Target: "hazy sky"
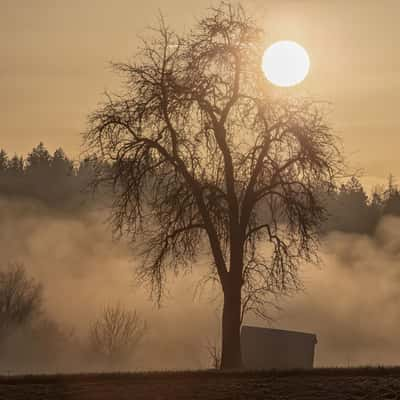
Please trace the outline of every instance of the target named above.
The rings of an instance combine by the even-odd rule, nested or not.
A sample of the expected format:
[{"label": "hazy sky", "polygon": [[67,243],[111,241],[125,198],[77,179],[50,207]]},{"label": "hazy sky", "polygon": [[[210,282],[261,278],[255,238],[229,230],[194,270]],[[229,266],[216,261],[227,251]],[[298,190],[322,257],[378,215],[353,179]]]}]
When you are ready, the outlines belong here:
[{"label": "hazy sky", "polygon": [[[11,152],[26,153],[41,140],[52,150],[61,145],[71,156],[78,157],[81,143],[80,132],[84,131],[86,114],[101,100],[102,91],[116,89],[118,81],[109,68],[109,61],[124,61],[132,59],[138,44],[137,35],[145,33],[145,28],[155,22],[158,11],[162,11],[170,25],[180,30],[191,25],[212,2],[196,0],[112,0],[0,0],[0,117],[1,121],[0,146]],[[400,177],[400,163],[396,163],[398,154],[400,125],[400,50],[397,40],[400,36],[400,0],[245,0],[241,3],[257,17],[265,29],[267,43],[282,39],[296,40],[308,50],[311,60],[311,73],[299,89],[320,99],[331,101],[333,106],[332,123],[337,134],[343,137],[345,149],[353,166],[363,168],[370,182],[380,182],[391,172]]]}]

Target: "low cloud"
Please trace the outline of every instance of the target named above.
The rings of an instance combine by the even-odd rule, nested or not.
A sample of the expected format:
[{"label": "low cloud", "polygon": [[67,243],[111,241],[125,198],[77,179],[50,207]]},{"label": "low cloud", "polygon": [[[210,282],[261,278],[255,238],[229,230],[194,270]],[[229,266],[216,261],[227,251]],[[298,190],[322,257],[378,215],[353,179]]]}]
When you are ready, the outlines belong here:
[{"label": "low cloud", "polygon": [[[73,329],[77,337],[84,341],[91,323],[105,305],[119,302],[127,307],[136,309],[141,317],[147,321],[149,330],[129,369],[173,369],[204,368],[210,365],[206,348],[207,341],[217,339],[219,329],[219,305],[206,290],[200,298],[194,296],[197,279],[203,274],[204,265],[194,265],[193,274],[171,280],[168,294],[160,310],[154,305],[145,289],[135,285],[133,272],[137,261],[125,242],[112,240],[105,213],[100,210],[71,215],[52,212],[40,204],[27,200],[0,199],[0,242],[1,264],[11,261],[23,262],[29,274],[43,283],[45,298],[45,310],[50,319],[66,329]],[[374,237],[337,233],[330,234],[323,242],[321,251],[323,263],[319,266],[305,266],[302,271],[305,291],[282,300],[280,312],[272,311],[275,327],[316,333],[318,337],[316,364],[322,366],[395,364],[398,347],[397,338],[400,327],[398,312],[400,305],[400,268],[399,264],[400,244],[400,218],[388,217],[381,221]],[[77,370],[88,369],[89,365],[69,362],[69,367]],[[261,325],[266,324],[249,316],[246,322]],[[13,351],[11,341],[8,351]]]},{"label": "low cloud", "polygon": [[380,223],[374,237],[333,232],[324,241],[322,258],[324,262],[319,268],[310,266],[302,272],[306,291],[284,301],[282,312],[277,317],[279,326],[313,332],[319,337],[316,353],[316,364],[322,366],[330,366],[398,364],[398,334],[400,330],[400,321],[398,314],[400,303],[400,267],[399,263],[400,245],[400,219],[395,217],[385,217]]}]

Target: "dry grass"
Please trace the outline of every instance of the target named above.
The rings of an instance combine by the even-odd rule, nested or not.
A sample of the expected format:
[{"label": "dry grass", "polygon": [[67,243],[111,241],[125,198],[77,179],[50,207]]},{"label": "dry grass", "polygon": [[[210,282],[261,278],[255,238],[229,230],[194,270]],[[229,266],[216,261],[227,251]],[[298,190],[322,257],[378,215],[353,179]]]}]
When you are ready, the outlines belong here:
[{"label": "dry grass", "polygon": [[400,368],[370,368],[338,369],[316,369],[308,371],[230,372],[203,371],[197,372],[178,372],[91,374],[0,377],[0,399],[15,400],[43,399],[88,400],[120,399],[161,400],[205,399],[209,400],[236,399],[280,399],[291,400],[322,399],[326,400],[367,399],[400,399]]}]

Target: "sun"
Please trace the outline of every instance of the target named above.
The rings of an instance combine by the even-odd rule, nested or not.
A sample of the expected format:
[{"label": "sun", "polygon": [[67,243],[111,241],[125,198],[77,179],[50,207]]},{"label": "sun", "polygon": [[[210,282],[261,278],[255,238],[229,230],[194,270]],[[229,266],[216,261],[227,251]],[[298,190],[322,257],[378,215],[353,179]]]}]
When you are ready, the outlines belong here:
[{"label": "sun", "polygon": [[307,51],[299,44],[293,41],[278,41],[271,45],[264,53],[262,61],[262,69],[267,79],[276,86],[285,87],[295,86],[303,81],[308,74],[310,66],[310,60]]}]

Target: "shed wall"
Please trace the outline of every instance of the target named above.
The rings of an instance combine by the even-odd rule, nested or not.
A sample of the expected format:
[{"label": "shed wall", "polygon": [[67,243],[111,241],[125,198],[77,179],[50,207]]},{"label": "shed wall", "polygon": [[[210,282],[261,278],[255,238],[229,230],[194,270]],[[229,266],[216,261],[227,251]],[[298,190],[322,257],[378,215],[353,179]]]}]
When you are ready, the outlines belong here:
[{"label": "shed wall", "polygon": [[242,354],[244,366],[249,369],[294,369],[298,368],[307,369],[313,368],[315,346],[316,342],[316,336],[312,334],[297,332],[255,327],[243,326],[241,333]]}]

